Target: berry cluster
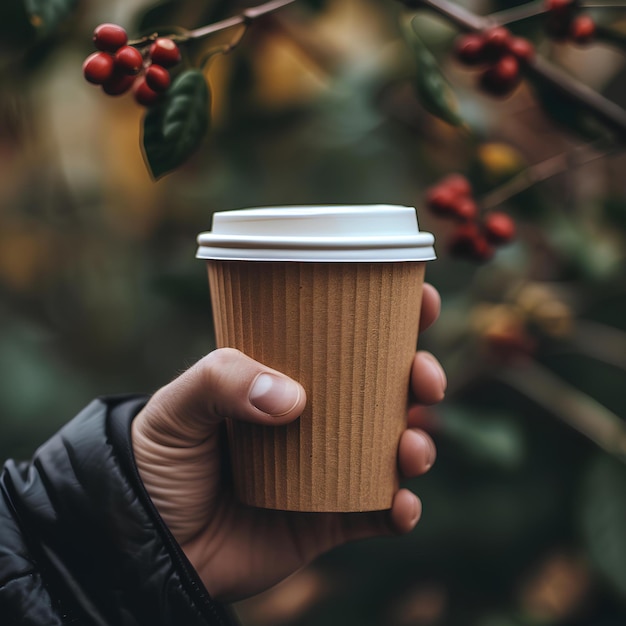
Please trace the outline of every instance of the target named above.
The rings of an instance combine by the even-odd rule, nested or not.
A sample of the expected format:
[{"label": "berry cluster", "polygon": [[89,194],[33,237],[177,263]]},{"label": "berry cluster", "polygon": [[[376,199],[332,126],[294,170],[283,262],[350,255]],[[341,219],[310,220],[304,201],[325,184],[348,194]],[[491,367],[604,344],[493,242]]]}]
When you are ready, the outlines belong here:
[{"label": "berry cluster", "polygon": [[537,349],[537,340],[533,335],[530,328],[530,320],[520,308],[509,302],[494,304],[484,302],[477,305],[471,312],[471,324],[479,342],[479,346],[490,359],[500,364],[510,364],[526,360],[533,356]]},{"label": "berry cluster", "polygon": [[596,32],[596,26],[592,17],[585,13],[577,13],[577,0],[545,0],[545,7],[548,17],[546,25],[547,32],[553,40],[562,42],[570,41],[579,45],[584,45],[589,43],[594,39]]},{"label": "berry cluster", "polygon": [[495,96],[505,96],[511,93],[521,82],[521,69],[523,65],[531,61],[534,56],[534,48],[531,42],[521,37],[513,36],[509,30],[502,26],[495,26],[481,32],[465,34],[458,37],[455,43],[454,53],[459,62],[468,67],[480,67],[481,71],[479,83],[481,89],[488,94]]},{"label": "berry cluster", "polygon": [[471,184],[464,175],[450,174],[427,190],[426,205],[432,212],[441,217],[452,219],[458,222],[452,236],[450,244],[450,252],[455,256],[478,261],[487,261],[493,256],[496,246],[510,242],[515,236],[515,223],[508,214],[498,211],[492,211],[484,215],[480,214],[478,205],[473,197]]},{"label": "berry cluster", "polygon": [[181,59],[180,50],[175,42],[165,37],[157,38],[144,46],[143,52],[137,47],[128,44],[127,32],[120,26],[113,24],[101,24],[94,30],[93,41],[98,51],[91,54],[83,63],[83,73],[86,80],[93,84],[100,85],[105,93],[113,96],[125,93],[132,89],[135,100],[141,105],[148,106],[156,102],[170,86],[171,78],[168,69],[179,63]]}]

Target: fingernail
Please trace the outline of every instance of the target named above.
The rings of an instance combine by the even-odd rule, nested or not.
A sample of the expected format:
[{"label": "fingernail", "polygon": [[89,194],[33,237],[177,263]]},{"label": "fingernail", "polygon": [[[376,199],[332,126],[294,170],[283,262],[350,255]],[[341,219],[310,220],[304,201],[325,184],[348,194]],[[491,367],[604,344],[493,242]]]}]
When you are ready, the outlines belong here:
[{"label": "fingernail", "polygon": [[426,457],[426,470],[430,469],[433,465],[436,459],[436,449],[434,444],[430,438],[424,437],[424,444],[427,448]]},{"label": "fingernail", "polygon": [[436,371],[438,377],[440,378],[442,386],[442,391],[444,395],[447,388],[447,377],[445,372],[436,358],[436,357],[428,352],[425,352],[428,358],[434,371]]},{"label": "fingernail", "polygon": [[265,373],[261,373],[255,380],[249,394],[249,400],[256,408],[266,413],[275,417],[279,417],[285,415],[291,411],[300,400],[301,392],[300,387],[291,380],[271,374]]},{"label": "fingernail", "polygon": [[413,508],[411,522],[412,526],[416,525],[420,518],[422,513],[422,506],[421,501],[416,496],[413,503]]}]

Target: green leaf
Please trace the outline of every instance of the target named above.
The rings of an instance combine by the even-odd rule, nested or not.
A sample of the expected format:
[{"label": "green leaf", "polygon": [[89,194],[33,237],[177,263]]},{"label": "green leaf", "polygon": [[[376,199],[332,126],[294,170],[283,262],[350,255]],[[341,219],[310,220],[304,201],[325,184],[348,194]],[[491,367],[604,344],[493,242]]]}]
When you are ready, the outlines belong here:
[{"label": "green leaf", "polygon": [[70,16],[77,4],[77,0],[24,0],[24,4],[32,25],[37,31],[40,36],[46,36],[54,32],[62,22]]},{"label": "green leaf", "polygon": [[415,56],[417,67],[417,72],[414,85],[416,94],[424,108],[433,115],[453,126],[459,126],[465,123],[459,112],[459,107],[457,99],[450,85],[439,68],[435,58],[417,34],[413,32],[410,37]]},{"label": "green leaf", "polygon": [[621,596],[626,599],[626,464],[608,455],[598,455],[590,467],[584,480],[581,498],[581,525],[584,541],[590,556],[598,570]]},{"label": "green leaf", "polygon": [[210,94],[205,78],[200,70],[192,69],[182,73],[171,86],[164,101],[149,109],[144,119],[142,140],[145,160],[152,176],[157,179],[183,164],[200,145],[209,127],[209,116]]}]

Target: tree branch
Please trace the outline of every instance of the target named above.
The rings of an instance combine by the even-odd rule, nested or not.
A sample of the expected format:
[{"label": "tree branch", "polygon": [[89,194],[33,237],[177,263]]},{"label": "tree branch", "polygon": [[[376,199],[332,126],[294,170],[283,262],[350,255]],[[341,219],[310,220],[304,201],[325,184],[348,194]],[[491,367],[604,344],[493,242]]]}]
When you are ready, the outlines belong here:
[{"label": "tree branch", "polygon": [[[199,40],[229,29],[239,26],[247,26],[257,19],[261,17],[295,2],[297,0],[271,0],[263,4],[249,8],[239,14],[211,24],[190,31],[183,29],[177,29],[178,33],[175,33],[169,36],[175,42],[180,43],[191,40]],[[136,40],[130,41],[129,45],[142,47],[154,41],[159,35],[158,33],[153,33]]]},{"label": "tree branch", "polygon": [[190,39],[201,39],[219,32],[236,26],[249,24],[260,17],[293,3],[296,0],[270,0],[270,1],[258,6],[247,9],[242,13],[218,22],[191,31],[187,34]]},{"label": "tree branch", "polygon": [[[615,132],[622,140],[626,139],[626,111],[594,90],[568,75],[562,70],[537,55],[533,60],[526,65],[526,72],[530,77],[535,76],[550,84],[562,96],[584,107],[591,112],[610,129]],[[412,9],[426,8],[444,17],[464,32],[479,32],[499,23],[491,17],[482,17],[449,0],[399,0]]]}]

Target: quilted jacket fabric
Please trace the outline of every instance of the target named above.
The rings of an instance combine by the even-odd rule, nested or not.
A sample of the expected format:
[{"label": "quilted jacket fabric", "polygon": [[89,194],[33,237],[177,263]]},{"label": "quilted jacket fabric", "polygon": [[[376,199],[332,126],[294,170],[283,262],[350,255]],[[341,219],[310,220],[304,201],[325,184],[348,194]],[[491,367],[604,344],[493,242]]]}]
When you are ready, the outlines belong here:
[{"label": "quilted jacket fabric", "polygon": [[7,462],[0,477],[0,625],[5,626],[57,626],[70,624],[78,626],[208,626],[234,625],[234,619],[224,607],[212,600],[182,551],[159,516],[141,483],[133,458],[129,424],[145,403],[146,397],[127,396],[95,400],[39,449],[29,463]]}]

